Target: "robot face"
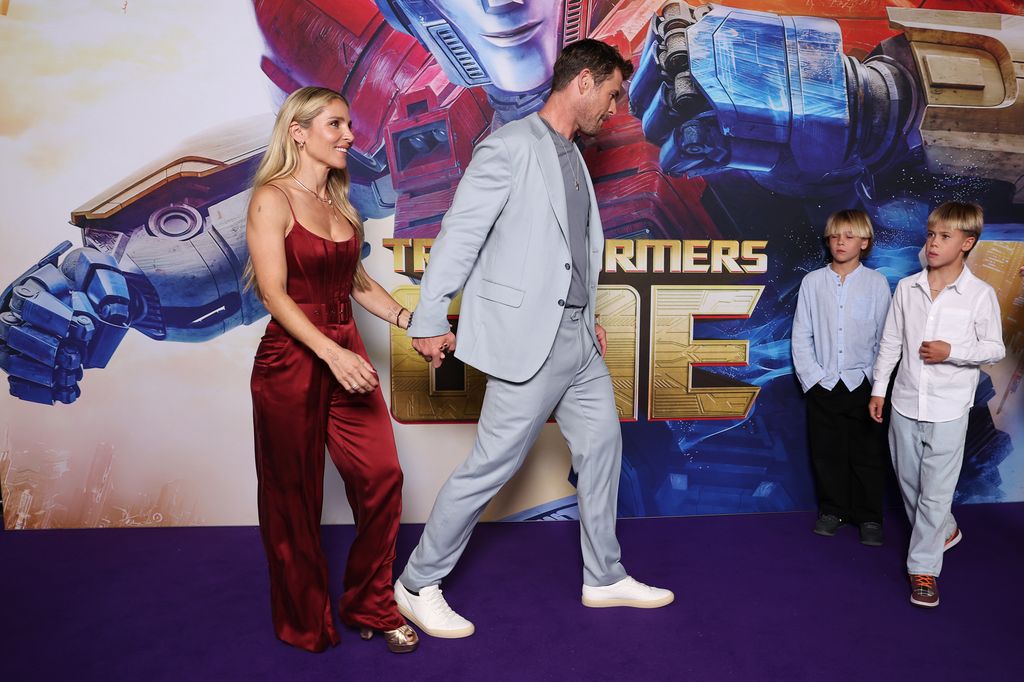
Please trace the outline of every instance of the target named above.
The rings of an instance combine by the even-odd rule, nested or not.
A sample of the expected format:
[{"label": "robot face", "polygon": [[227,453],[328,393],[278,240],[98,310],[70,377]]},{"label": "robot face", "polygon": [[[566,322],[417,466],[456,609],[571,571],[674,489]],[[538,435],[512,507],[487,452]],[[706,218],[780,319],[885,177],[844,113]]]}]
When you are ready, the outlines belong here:
[{"label": "robot face", "polygon": [[430,0],[436,8],[460,33],[495,87],[501,90],[514,93],[530,91],[550,80],[554,63],[561,45],[561,21],[564,0]]}]

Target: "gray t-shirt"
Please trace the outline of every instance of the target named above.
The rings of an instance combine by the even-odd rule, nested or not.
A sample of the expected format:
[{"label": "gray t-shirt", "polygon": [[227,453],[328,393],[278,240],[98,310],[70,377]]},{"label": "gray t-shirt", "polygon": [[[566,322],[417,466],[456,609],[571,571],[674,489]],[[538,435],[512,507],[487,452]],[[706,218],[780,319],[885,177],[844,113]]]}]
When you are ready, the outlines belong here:
[{"label": "gray t-shirt", "polygon": [[568,229],[572,276],[570,288],[566,300],[566,306],[582,308],[589,303],[588,285],[589,279],[588,238],[590,199],[585,176],[588,170],[577,154],[574,143],[568,141],[544,121],[557,152],[565,190],[568,219]]}]

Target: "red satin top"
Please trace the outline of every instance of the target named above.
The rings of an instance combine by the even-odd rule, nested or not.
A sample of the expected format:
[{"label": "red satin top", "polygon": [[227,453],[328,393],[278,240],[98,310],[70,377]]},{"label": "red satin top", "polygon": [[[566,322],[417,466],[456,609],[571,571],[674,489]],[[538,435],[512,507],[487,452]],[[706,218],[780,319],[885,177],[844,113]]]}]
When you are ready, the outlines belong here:
[{"label": "red satin top", "polygon": [[355,232],[348,240],[337,242],[321,237],[311,232],[295,220],[292,228],[285,239],[287,270],[286,292],[307,314],[315,325],[347,323],[351,318],[350,296],[353,286],[353,279],[359,260]]}]

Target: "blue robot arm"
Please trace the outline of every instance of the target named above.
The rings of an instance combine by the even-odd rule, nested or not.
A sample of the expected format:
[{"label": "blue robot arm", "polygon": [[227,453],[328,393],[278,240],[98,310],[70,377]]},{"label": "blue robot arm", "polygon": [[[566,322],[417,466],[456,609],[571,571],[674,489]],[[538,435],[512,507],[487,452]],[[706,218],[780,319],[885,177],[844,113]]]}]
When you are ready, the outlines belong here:
[{"label": "blue robot arm", "polygon": [[907,150],[909,124],[918,112],[913,75],[896,59],[880,54],[862,63],[843,54],[841,32],[835,21],[813,17],[796,17],[722,7],[691,7],[684,3],[669,3],[653,21],[632,87],[631,104],[649,140],[661,147],[661,165],[671,174],[703,175],[729,169],[747,170],[762,185],[787,194],[801,194],[851,182],[869,168],[876,170]]},{"label": "blue robot arm", "polygon": [[77,249],[67,256],[58,269],[57,259],[72,246],[66,240],[19,277],[0,295],[0,366],[9,376],[11,394],[24,400],[46,404],[73,402],[81,394],[78,385],[84,368],[105,367],[129,327],[129,294],[125,279],[112,257],[90,248]]},{"label": "blue robot arm", "polygon": [[72,212],[72,223],[82,230],[84,246],[71,251],[71,242],[64,242],[12,282],[0,297],[0,368],[8,374],[10,393],[20,399],[46,404],[74,402],[80,394],[79,383],[85,369],[106,367],[130,327],[152,339],[195,343],[210,340],[239,325],[252,323],[267,314],[251,288],[246,288],[243,273],[248,254],[245,239],[245,219],[250,179],[263,151],[263,139],[270,126],[263,116],[215,130],[187,142],[164,162],[141,171]]}]

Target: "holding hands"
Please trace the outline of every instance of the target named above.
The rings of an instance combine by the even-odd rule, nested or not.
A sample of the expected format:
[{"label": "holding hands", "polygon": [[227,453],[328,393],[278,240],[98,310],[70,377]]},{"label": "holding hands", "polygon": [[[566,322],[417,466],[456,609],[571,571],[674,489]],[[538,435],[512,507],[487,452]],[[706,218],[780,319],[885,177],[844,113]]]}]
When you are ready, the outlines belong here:
[{"label": "holding hands", "polygon": [[454,353],[456,346],[456,335],[450,331],[443,335],[431,337],[415,338],[412,341],[413,348],[435,369],[439,367],[448,353]]}]

